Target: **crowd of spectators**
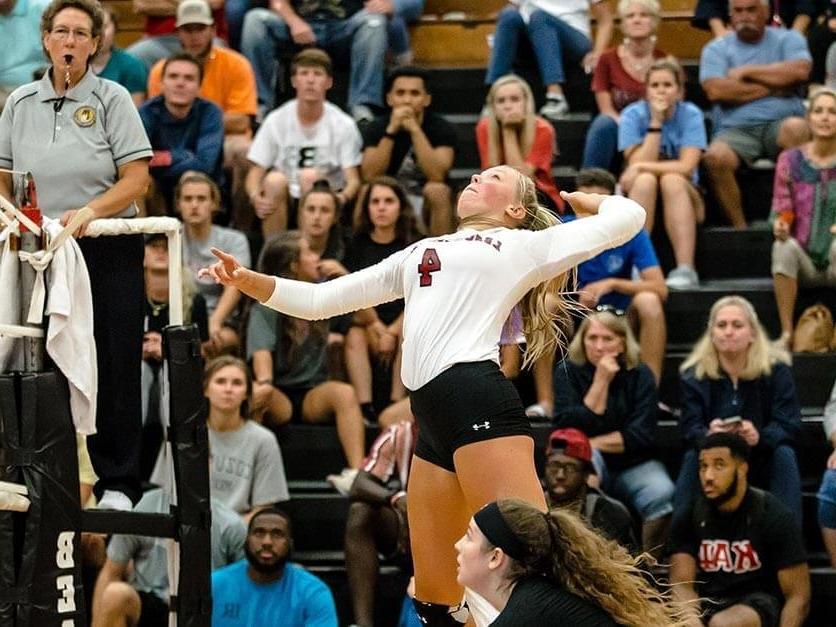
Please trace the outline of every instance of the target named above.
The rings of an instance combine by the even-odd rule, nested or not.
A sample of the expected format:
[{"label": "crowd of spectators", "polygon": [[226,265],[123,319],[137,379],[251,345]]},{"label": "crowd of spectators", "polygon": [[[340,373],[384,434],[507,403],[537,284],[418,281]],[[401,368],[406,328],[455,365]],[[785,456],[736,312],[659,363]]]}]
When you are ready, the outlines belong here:
[{"label": "crowd of spectators", "polygon": [[[482,169],[507,163],[535,179],[542,203],[564,220],[585,219],[564,206],[553,172],[560,139],[555,130],[570,111],[564,88],[570,73],[588,73],[598,111],[588,126],[577,190],[627,195],[647,209],[647,228],[629,242],[578,266],[575,327],[567,330],[566,354],[541,358],[529,368],[535,389],[528,415],[555,424],[546,449],[543,482],[549,506],[573,511],[606,536],[634,552],[671,553],[671,580],[682,599],[714,600],[702,620],[712,624],[801,624],[811,596],[801,533],[801,412],[789,355],[799,288],[836,285],[836,91],[836,15],[818,2],[698,1],[693,23],[715,35],[702,51],[698,80],[713,109],[709,114],[685,99],[685,75],[679,62],[656,46],[662,12],[658,0],[519,0],[499,12],[487,71],[485,106],[472,132]],[[290,497],[277,435],[288,423],[336,424],[345,469],[326,479],[351,501],[345,533],[348,577],[356,625],[372,625],[379,553],[409,571],[406,486],[414,426],[400,371],[403,302],[389,303],[334,320],[311,323],[280,314],[197,276],[218,248],[267,273],[314,283],[363,270],[425,236],[443,235],[455,227],[450,173],[463,139],[433,103],[432,74],[412,65],[408,26],[423,10],[423,0],[272,1],[258,9],[245,0],[133,0],[134,11],[146,17],[145,36],[125,51],[115,45],[119,16],[108,8],[92,69],[130,92],[154,151],[145,214],[178,216],[184,224],[183,268],[185,319],[198,325],[207,366],[204,380],[211,459],[213,588],[216,625],[257,624],[256,615],[279,608],[299,624],[336,625],[336,609],[328,586],[289,561],[293,545],[291,519],[276,506]],[[732,227],[747,227],[736,171],[764,158],[776,161],[770,222],[774,235],[771,266],[782,335],[772,343],[750,302],[738,296],[721,297],[710,310],[705,331],[681,366],[679,427],[686,449],[676,478],[659,459],[657,420],[666,346],[664,305],[670,290],[697,290],[697,232],[705,217],[705,182]],[[164,547],[145,538],[113,537],[94,591],[94,625],[152,623],[168,613]],[[143,342],[143,479],[164,486],[160,381],[163,328],[169,323],[167,238],[148,236],[145,249],[145,334]],[[39,20],[45,0],[0,0],[0,101],[44,67]],[[836,457],[829,455],[818,495],[818,520],[831,562],[836,568]],[[522,337],[513,315],[503,332],[503,373],[518,377]],[[651,238],[659,212],[675,263],[665,278]],[[540,98],[513,69],[533,51],[544,93]],[[328,99],[337,71],[349,71],[346,111]],[[166,511],[167,495],[156,488],[145,493],[137,511]],[[827,440],[836,449],[836,384],[824,414]],[[366,430],[380,426],[381,434],[365,459]],[[617,17],[622,39],[613,45]]]}]

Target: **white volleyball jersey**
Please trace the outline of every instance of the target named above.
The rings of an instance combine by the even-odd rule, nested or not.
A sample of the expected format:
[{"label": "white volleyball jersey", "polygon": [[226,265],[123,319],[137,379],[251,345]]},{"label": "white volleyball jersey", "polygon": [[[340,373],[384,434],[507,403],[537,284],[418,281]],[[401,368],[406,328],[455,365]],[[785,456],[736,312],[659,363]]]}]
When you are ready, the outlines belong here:
[{"label": "white volleyball jersey", "polygon": [[274,292],[264,304],[288,315],[308,319],[324,319],[401,298],[405,299],[401,378],[408,389],[416,390],[456,363],[500,360],[498,347],[502,326],[514,305],[533,287],[564,272],[607,249],[624,244],[644,227],[645,209],[629,199],[613,196],[602,202],[598,215],[537,231],[499,227],[480,231],[467,228],[446,236],[427,238],[392,255],[378,264],[328,282],[319,284],[276,278]]}]

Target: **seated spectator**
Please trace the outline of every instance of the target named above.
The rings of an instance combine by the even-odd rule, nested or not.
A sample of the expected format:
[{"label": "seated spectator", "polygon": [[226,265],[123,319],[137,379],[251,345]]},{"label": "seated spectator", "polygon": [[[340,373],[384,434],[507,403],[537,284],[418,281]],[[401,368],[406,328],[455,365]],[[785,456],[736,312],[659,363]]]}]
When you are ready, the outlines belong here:
[{"label": "seated spectator", "polygon": [[[183,51],[191,54],[201,62],[203,69],[203,78],[198,96],[215,104],[223,111],[224,135],[224,168],[232,171],[232,199],[234,204],[243,190],[244,180],[250,164],[246,157],[252,140],[252,120],[257,112],[257,105],[255,79],[252,68],[244,56],[223,46],[214,45],[216,30],[209,5],[203,0],[191,0],[193,10],[186,13],[178,23],[176,34]],[[160,60],[151,70],[148,81],[148,95],[153,98],[162,92],[161,78],[164,61]]]},{"label": "seated spectator", "polygon": [[742,163],[750,164],[762,157],[774,159],[782,148],[791,148],[806,141],[809,131],[803,117],[803,103],[793,90],[808,80],[811,64],[810,54],[802,36],[797,31],[765,27],[770,16],[768,7],[760,0],[730,0],[731,23],[735,31],[712,41],[704,47],[701,54],[699,79],[706,96],[714,105],[714,136],[703,158],[717,200],[733,226],[739,228],[746,226],[739,187],[734,173]]},{"label": "seated spectator", "polygon": [[[817,6],[822,3],[794,0],[763,0],[763,4],[767,7],[770,26],[782,26],[793,29],[804,36],[811,24],[815,22],[820,12]],[[727,0],[698,0],[694,12],[691,23],[694,27],[710,31],[715,38],[720,38],[731,32],[729,25],[729,5]]]},{"label": "seated spectator", "polygon": [[[345,562],[353,609],[353,624],[357,627],[374,627],[374,597],[381,555],[394,562],[405,572],[412,573],[408,523],[406,486],[416,437],[414,422],[399,422],[382,431],[371,447],[369,453],[352,485],[349,495],[350,502],[345,529]],[[388,487],[393,478],[397,479],[397,488]]]},{"label": "seated spectator", "polygon": [[680,430],[687,447],[678,476],[675,507],[678,513],[699,493],[697,445],[702,438],[715,432],[731,432],[740,435],[752,449],[751,483],[767,488],[801,521],[801,492],[800,475],[794,447],[800,443],[801,415],[788,356],[771,345],[751,303],[740,296],[726,296],[715,302],[710,311],[707,329],[681,366],[681,401]]},{"label": "seated spectator", "polygon": [[251,267],[250,250],[246,237],[237,230],[213,224],[213,219],[220,207],[221,195],[218,186],[205,173],[190,171],[183,174],[175,188],[174,199],[176,210],[183,222],[183,262],[190,269],[198,290],[205,300],[208,317],[208,330],[203,347],[205,356],[211,358],[224,353],[236,353],[240,345],[238,311],[241,295],[237,288],[230,286],[222,286],[199,277],[197,272],[214,258],[210,250],[212,247],[232,251],[245,267]]},{"label": "seated spectator", "polygon": [[[307,49],[294,56],[291,66],[291,82],[297,97],[269,114],[257,132],[248,153],[252,166],[246,178],[246,191],[256,215],[262,222],[264,236],[279,233],[287,228],[289,199],[299,199],[317,180],[326,179],[344,207],[355,197],[360,188],[361,136],[354,122],[336,106],[326,100],[326,95],[333,83],[331,59],[323,50]],[[236,222],[236,227],[244,229],[249,226]],[[254,8],[253,12],[267,10]]]},{"label": "seated spectator", "polygon": [[48,62],[44,54],[41,23],[41,16],[49,2],[45,0],[0,0],[0,75],[0,111],[5,104],[6,98],[18,87],[31,82],[38,71],[47,67]]},{"label": "seated spectator", "polygon": [[[163,359],[163,331],[170,323],[168,238],[163,234],[145,235],[144,277],[145,281],[144,333],[142,348],[142,368],[141,372],[143,425],[142,432],[142,446],[140,452],[140,470],[142,479],[147,480],[152,471],[163,440],[163,417],[168,412],[162,401],[161,379]],[[206,302],[201,294],[197,294],[194,279],[185,272],[182,280],[183,324],[197,324],[200,340],[204,343],[208,338],[208,327]]]},{"label": "seated spectator", "polygon": [[[203,15],[205,0],[183,0],[161,3],[157,0],[132,0],[134,14],[145,16],[145,36],[129,47],[127,51],[142,61],[148,72],[159,61],[179,51],[180,43],[175,33],[176,29],[182,25],[182,20],[196,14]],[[217,44],[222,45],[227,33],[224,11],[224,0],[213,0],[209,3],[212,10],[212,19],[217,27]]]},{"label": "seated spectator", "polygon": [[92,69],[98,76],[119,83],[129,91],[133,100],[137,107],[141,106],[145,99],[146,91],[147,69],[141,61],[129,53],[115,46],[115,36],[118,30],[118,23],[112,5],[102,4],[104,17],[100,44],[91,62]]},{"label": "seated spectator", "polygon": [[534,98],[528,83],[516,75],[507,75],[497,79],[491,87],[486,100],[487,114],[480,119],[476,127],[476,135],[482,170],[499,165],[509,165],[521,171],[535,181],[540,198],[552,211],[563,214],[565,206],[552,175],[552,162],[559,153],[554,129],[551,124],[534,113]]},{"label": "seated spectator", "polygon": [[834,84],[828,82],[827,77],[834,78],[832,59],[836,60],[836,50],[832,47],[836,40],[836,8],[830,3],[825,3],[825,10],[817,22],[813,24],[809,31],[808,38],[808,44],[813,61],[810,77],[811,87],[824,84],[831,88],[836,88]]},{"label": "seated spectator", "polygon": [[793,316],[799,285],[836,287],[836,241],[833,237],[833,228],[836,223],[836,204],[831,197],[832,182],[836,177],[836,92],[823,88],[810,98],[808,120],[813,138],[811,142],[780,153],[776,167],[772,206],[773,231],[775,238],[772,250],[772,271],[775,295],[781,326],[781,341],[785,348],[790,348],[793,328]]},{"label": "seated spectator", "polygon": [[[338,434],[348,466],[339,475],[329,475],[327,479],[343,494],[347,493],[364,457],[364,422],[356,396],[350,384],[327,380],[327,348],[328,322],[311,322],[286,316],[257,302],[251,310],[247,330],[247,357],[251,360],[256,382],[253,396],[255,408],[262,413],[264,422],[278,427],[293,420],[308,423],[336,422]],[[310,245],[297,231],[278,234],[266,244],[259,261],[259,272],[296,280],[314,282],[319,280],[319,256],[311,250]]]},{"label": "seated spectator", "polygon": [[314,45],[328,51],[332,57],[350,60],[350,73],[347,105],[355,121],[359,123],[371,121],[373,117],[370,107],[381,106],[385,56],[387,47],[386,18],[382,13],[365,10],[363,4],[354,0],[291,0],[271,4],[269,8],[255,8],[249,11],[244,20],[241,49],[252,65],[256,76],[259,105],[264,113],[271,111],[275,106],[277,67],[277,55],[280,60],[303,47]]},{"label": "seated spectator", "polygon": [[832,567],[836,568],[836,385],[835,383],[824,412],[824,429],[829,442],[834,449],[828,457],[826,468],[818,495],[818,521],[821,528],[825,547],[829,555]]},{"label": "seated spectator", "polygon": [[551,433],[547,444],[544,476],[546,501],[549,508],[559,508],[575,513],[606,538],[614,540],[634,554],[639,548],[633,529],[633,524],[629,511],[618,501],[606,496],[594,488],[587,487],[587,479],[596,472],[592,460],[592,448],[586,435],[577,429],[557,429]]},{"label": "seated spectator", "polygon": [[187,53],[179,53],[168,58],[163,66],[162,94],[147,101],[139,110],[140,115],[154,151],[154,156],[149,165],[155,188],[151,196],[150,214],[171,213],[174,188],[185,171],[194,170],[205,173],[215,180],[221,180],[222,174],[223,122],[221,110],[214,104],[197,96],[202,79],[202,67],[198,60]]},{"label": "seated spectator", "polygon": [[410,195],[410,199],[422,224],[427,224],[431,235],[449,234],[453,224],[453,208],[450,188],[446,180],[453,164],[457,142],[455,128],[440,115],[428,109],[432,99],[428,73],[422,69],[406,66],[395,69],[388,77],[386,99],[390,112],[376,118],[362,129],[363,141],[362,176],[366,180],[385,175],[396,178]]},{"label": "seated spectator", "polygon": [[[112,627],[124,625],[156,626],[169,624],[169,587],[166,544],[156,538],[127,535],[113,535],[107,549],[107,558],[97,578],[93,595],[92,627]],[[213,497],[210,502],[211,512],[210,548],[212,569],[218,569],[243,559],[246,528],[240,516]],[[133,511],[160,514],[169,512],[171,504],[169,496],[164,490],[157,488],[145,493]]]},{"label": "seated spectator", "polygon": [[[354,389],[365,419],[369,422],[377,422],[377,413],[373,401],[373,379],[379,369],[373,367],[372,358],[391,376],[389,404],[394,404],[406,397],[406,390],[400,378],[401,348],[404,304],[402,298],[357,313],[354,317],[355,324],[348,330],[345,346],[345,359],[348,378]],[[396,180],[389,177],[377,177],[369,182],[358,204],[358,211],[355,217],[354,234],[345,256],[345,267],[350,272],[356,272],[379,262],[410,244],[416,239],[413,227],[412,209],[405,191]]]},{"label": "seated spectator", "polygon": [[339,198],[324,179],[314,183],[299,201],[297,215],[297,225],[301,235],[307,240],[311,248],[320,258],[319,271],[322,278],[329,279],[347,274],[348,270],[343,265],[346,247],[340,220],[342,208]]},{"label": "seated spectator", "polygon": [[684,95],[684,73],[680,65],[672,58],[654,61],[646,75],[646,98],[630,105],[622,112],[619,128],[619,150],[623,151],[626,168],[620,178],[622,187],[629,197],[643,206],[647,210],[646,229],[649,233],[654,229],[656,204],[660,194],[665,228],[673,250],[676,266],[668,275],[666,283],[671,289],[695,289],[699,283],[695,267],[696,227],[704,218],[704,204],[698,187],[698,166],[707,142],[703,113],[695,104],[681,101]]},{"label": "seated spectator", "polygon": [[665,56],[663,52],[655,47],[657,30],[661,18],[659,0],[619,0],[618,11],[623,39],[619,45],[602,53],[593,72],[592,87],[599,112],[593,120],[587,131],[583,157],[583,168],[600,168],[617,172],[615,160],[618,155],[618,126],[621,111],[628,105],[646,96],[645,82],[647,71],[654,60]]},{"label": "seated spectator", "polygon": [[691,625],[757,627],[769,625],[802,626],[809,610],[810,596],[810,579],[800,528],[795,524],[791,512],[773,495],[750,486],[747,477],[749,466],[749,447],[741,436],[730,433],[712,433],[699,446],[699,477],[702,494],[673,525],[670,541],[670,580],[675,595],[683,602],[699,603],[702,611],[701,620],[695,616]]},{"label": "seated spectator", "polygon": [[[485,84],[491,85],[499,78],[510,73],[519,50],[518,45],[521,35],[525,35],[531,45],[538,65],[542,82],[546,89],[546,101],[539,114],[552,120],[562,117],[570,110],[562,86],[566,82],[565,63],[579,64],[589,74],[596,65],[599,57],[610,44],[614,21],[609,2],[602,0],[582,0],[567,3],[560,0],[524,0],[507,6],[498,14],[491,53]],[[592,41],[590,16],[597,20],[594,47]]]},{"label": "seated spectator", "polygon": [[[578,266],[577,280],[580,303],[591,310],[597,307],[617,309],[626,312],[633,328],[638,328],[638,334],[641,358],[654,374],[656,381],[660,380],[665,353],[666,327],[663,304],[667,299],[668,291],[654,247],[646,230],[642,231],[626,244],[603,252]],[[576,178],[576,190],[590,193],[613,194],[615,190],[615,178],[607,171],[600,169],[588,169],[580,172]],[[634,267],[638,272],[638,278],[633,278]],[[578,218],[587,217],[583,214],[577,214]]]},{"label": "seated spectator", "polygon": [[[248,400],[251,395],[252,383],[245,363],[236,357],[225,355],[210,361],[205,367],[203,383],[204,393],[209,405],[209,413],[207,422],[209,441],[212,455],[209,479],[213,496],[241,515],[246,523],[259,510],[290,498],[280,449],[273,433],[247,417],[249,413]],[[152,477],[152,482],[165,486],[166,480],[161,454]]]},{"label": "seated spectator", "polygon": [[246,559],[214,572],[212,576],[212,592],[213,602],[212,627],[259,627],[265,624],[280,624],[289,627],[338,627],[335,603],[331,592],[326,584],[297,564],[288,561],[293,550],[293,538],[290,518],[281,510],[270,508],[258,512],[250,521],[244,548]]},{"label": "seated spectator", "polygon": [[560,428],[575,427],[588,435],[593,451],[593,462],[603,491],[628,504],[637,512],[642,521],[642,545],[644,550],[657,552],[665,541],[671,514],[674,486],[661,462],[653,457],[657,427],[657,395],[654,377],[650,369],[640,362],[639,348],[625,318],[608,311],[593,312],[584,320],[569,347],[567,359],[555,369],[555,422]]}]

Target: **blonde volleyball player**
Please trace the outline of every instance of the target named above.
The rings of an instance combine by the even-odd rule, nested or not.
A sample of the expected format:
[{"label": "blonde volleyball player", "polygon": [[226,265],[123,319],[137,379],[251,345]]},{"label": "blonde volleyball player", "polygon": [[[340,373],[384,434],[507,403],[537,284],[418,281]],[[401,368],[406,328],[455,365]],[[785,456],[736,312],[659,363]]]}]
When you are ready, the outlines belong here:
[{"label": "blonde volleyball player", "polygon": [[451,235],[424,239],[373,266],[326,283],[314,284],[267,276],[244,268],[230,255],[213,249],[219,261],[202,272],[224,285],[232,285],[266,305],[290,316],[320,320],[404,297],[405,301],[401,374],[420,430],[408,488],[408,507],[416,585],[416,609],[427,625],[456,625],[466,620],[458,610],[463,590],[457,583],[455,542],[462,536],[472,515],[488,502],[504,498],[519,498],[547,511],[534,463],[534,444],[522,404],[512,384],[502,376],[498,363],[500,331],[514,304],[521,303],[528,349],[526,359],[530,363],[558,342],[557,318],[567,312],[562,300],[556,314],[545,306],[546,293],[558,294],[566,285],[567,271],[604,250],[625,243],[644,226],[645,211],[627,198],[578,193],[562,195],[576,210],[599,215],[563,225],[537,202],[534,182],[513,168],[498,165],[474,176],[458,200],[459,229]]}]

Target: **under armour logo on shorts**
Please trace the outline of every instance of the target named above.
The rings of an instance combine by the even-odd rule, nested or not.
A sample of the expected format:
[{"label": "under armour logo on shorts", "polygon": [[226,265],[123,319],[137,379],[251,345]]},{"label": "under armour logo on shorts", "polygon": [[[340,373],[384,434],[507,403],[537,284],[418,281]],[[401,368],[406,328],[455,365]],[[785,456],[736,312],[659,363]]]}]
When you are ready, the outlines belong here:
[{"label": "under armour logo on shorts", "polygon": [[487,421],[481,424],[473,424],[472,427],[473,430],[485,429],[489,429],[490,427],[490,423],[491,422]]}]

